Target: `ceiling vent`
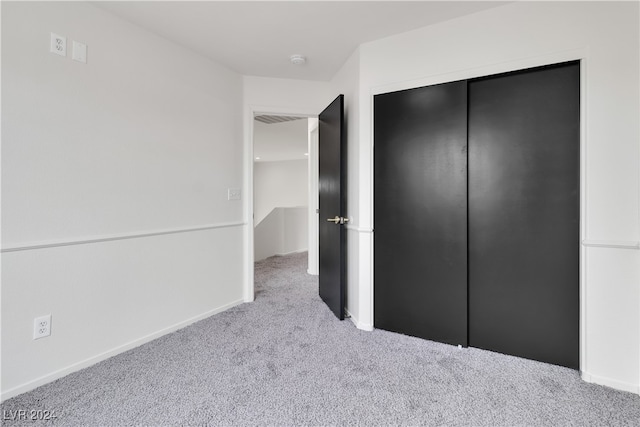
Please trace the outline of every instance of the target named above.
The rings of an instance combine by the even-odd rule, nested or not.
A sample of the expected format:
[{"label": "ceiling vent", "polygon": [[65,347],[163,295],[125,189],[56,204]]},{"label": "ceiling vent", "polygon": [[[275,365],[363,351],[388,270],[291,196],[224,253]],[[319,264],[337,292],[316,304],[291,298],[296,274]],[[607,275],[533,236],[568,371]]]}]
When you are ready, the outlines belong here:
[{"label": "ceiling vent", "polygon": [[279,123],[297,120],[304,119],[307,117],[282,116],[270,115],[258,115],[254,117],[255,120],[266,124],[270,124]]}]

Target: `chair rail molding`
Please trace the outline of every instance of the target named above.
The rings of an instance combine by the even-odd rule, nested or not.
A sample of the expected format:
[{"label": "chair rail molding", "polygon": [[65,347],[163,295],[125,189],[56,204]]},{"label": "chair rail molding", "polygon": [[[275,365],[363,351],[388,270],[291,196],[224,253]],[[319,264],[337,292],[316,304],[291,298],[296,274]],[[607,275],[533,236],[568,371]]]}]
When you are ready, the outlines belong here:
[{"label": "chair rail molding", "polygon": [[640,241],[625,241],[603,240],[598,240],[586,239],[582,241],[582,245],[586,247],[610,248],[615,249],[633,249],[637,250],[640,249]]},{"label": "chair rail molding", "polygon": [[64,239],[25,243],[9,244],[3,247],[0,251],[1,253],[50,248],[75,245],[98,243],[119,240],[150,237],[171,234],[200,231],[224,228],[245,226],[247,222],[227,222],[223,223],[205,224],[196,226],[155,230],[133,233],[124,233],[108,235],[94,236],[72,239]]}]

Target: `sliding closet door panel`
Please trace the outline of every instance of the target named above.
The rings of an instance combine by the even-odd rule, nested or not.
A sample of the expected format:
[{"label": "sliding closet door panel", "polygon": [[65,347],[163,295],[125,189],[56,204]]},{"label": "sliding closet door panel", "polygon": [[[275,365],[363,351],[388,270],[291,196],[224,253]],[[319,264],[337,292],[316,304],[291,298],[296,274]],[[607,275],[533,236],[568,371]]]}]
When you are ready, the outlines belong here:
[{"label": "sliding closet door panel", "polygon": [[469,81],[469,345],[573,368],[579,368],[579,77],[580,73],[579,62]]},{"label": "sliding closet door panel", "polygon": [[466,82],[462,81],[376,96],[374,102],[374,236],[375,240],[374,267],[374,317],[375,327],[447,343],[467,345],[467,241],[466,218],[467,188],[466,184],[467,90]]}]

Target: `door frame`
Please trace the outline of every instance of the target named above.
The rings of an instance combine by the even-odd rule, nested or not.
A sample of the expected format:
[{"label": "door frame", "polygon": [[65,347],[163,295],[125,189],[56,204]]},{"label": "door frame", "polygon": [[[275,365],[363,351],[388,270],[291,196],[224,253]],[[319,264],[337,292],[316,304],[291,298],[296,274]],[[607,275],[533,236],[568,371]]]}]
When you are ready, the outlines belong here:
[{"label": "door frame", "polygon": [[[253,211],[254,187],[253,183],[254,175],[254,117],[261,114],[270,115],[297,116],[307,118],[317,118],[319,114],[315,111],[311,111],[298,108],[277,106],[246,105],[243,117],[243,158],[244,162],[242,198],[244,231],[243,236],[244,241],[243,266],[243,302],[251,302],[255,300],[254,277],[254,224]],[[309,162],[317,161],[317,155],[309,151]],[[309,189],[313,188],[310,180]],[[317,190],[317,176],[315,186]],[[308,224],[309,229],[312,224]],[[316,238],[316,247],[318,243]]]},{"label": "door frame", "polygon": [[308,245],[309,249],[308,256],[309,259],[307,273],[311,275],[319,275],[319,119],[315,117],[309,119],[308,137],[309,169],[308,167],[309,179],[308,216]]},{"label": "door frame", "polygon": [[[587,209],[587,145],[586,108],[588,101],[587,85],[588,61],[589,51],[587,47],[578,49],[499,63],[447,73],[427,76],[415,79],[378,85],[370,88],[368,97],[370,121],[369,131],[370,155],[369,162],[370,166],[368,176],[360,178],[369,182],[370,195],[369,200],[370,219],[374,220],[374,196],[373,189],[374,175],[373,148],[375,143],[374,138],[374,96],[380,94],[469,79],[521,70],[569,61],[580,61],[580,196],[580,200],[579,277],[580,318],[579,335],[579,369],[584,380],[592,383],[590,375],[586,374],[588,363],[587,357],[586,288],[587,246],[593,246],[593,241],[589,240],[586,227]],[[366,261],[371,279],[368,306],[370,310],[370,321],[373,326],[374,294],[375,279],[374,274],[373,253],[375,249],[375,232],[371,243],[372,249],[370,256]]]}]

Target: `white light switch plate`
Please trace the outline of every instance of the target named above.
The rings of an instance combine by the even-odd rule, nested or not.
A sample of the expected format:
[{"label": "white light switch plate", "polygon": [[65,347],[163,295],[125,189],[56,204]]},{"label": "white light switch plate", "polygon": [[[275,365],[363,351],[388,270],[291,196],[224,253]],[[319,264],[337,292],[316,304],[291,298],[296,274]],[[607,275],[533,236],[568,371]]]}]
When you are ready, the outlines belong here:
[{"label": "white light switch plate", "polygon": [[87,63],[87,45],[76,41],[73,41],[72,59],[79,62],[86,63]]},{"label": "white light switch plate", "polygon": [[51,52],[57,54],[61,56],[66,56],[66,37],[61,36],[51,32],[51,43],[50,48]]},{"label": "white light switch plate", "polygon": [[235,188],[229,188],[228,191],[228,200],[241,200],[241,189]]}]

